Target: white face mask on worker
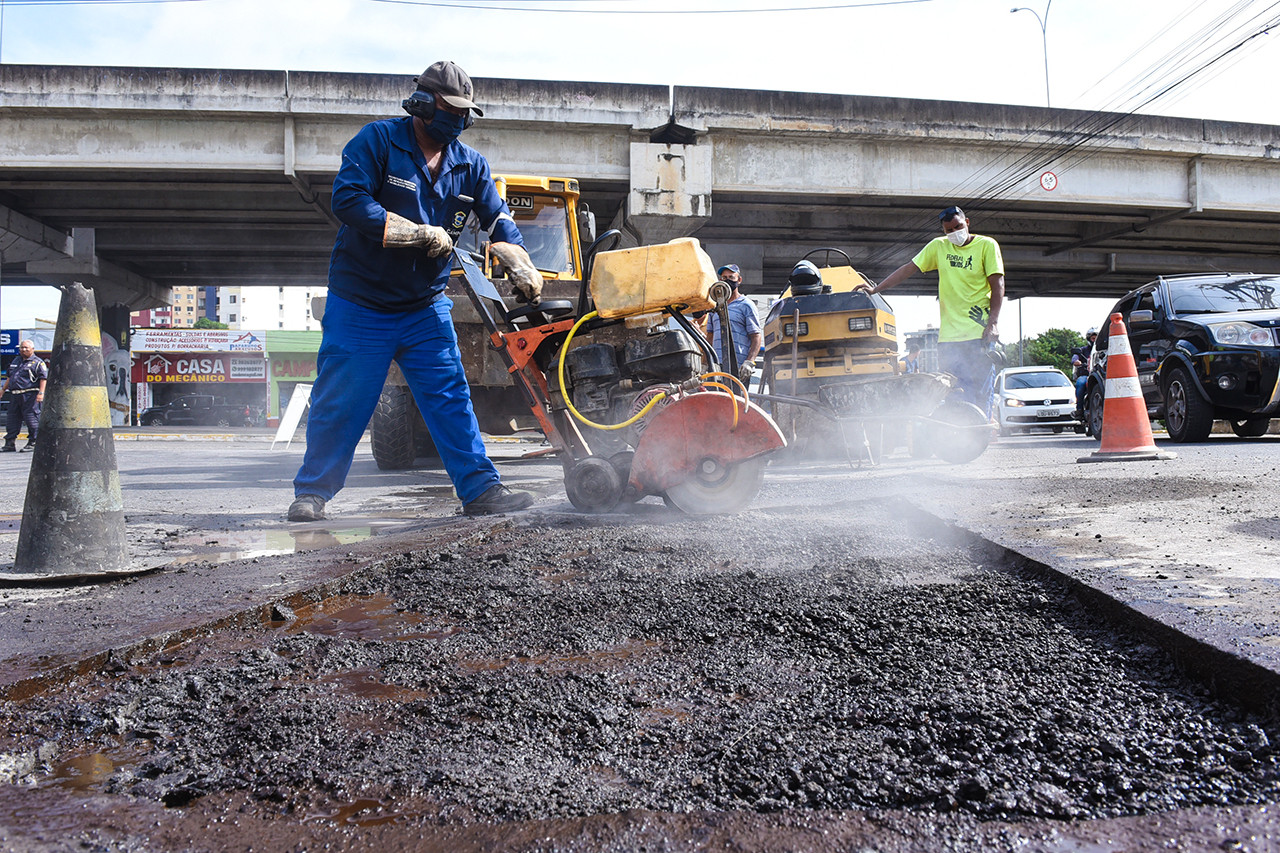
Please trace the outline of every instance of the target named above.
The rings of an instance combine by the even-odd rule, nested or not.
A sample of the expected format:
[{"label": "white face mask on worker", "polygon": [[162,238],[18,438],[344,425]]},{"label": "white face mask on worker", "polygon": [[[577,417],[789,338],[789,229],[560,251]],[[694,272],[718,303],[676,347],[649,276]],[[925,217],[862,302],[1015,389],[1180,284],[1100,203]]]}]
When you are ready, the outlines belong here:
[{"label": "white face mask on worker", "polygon": [[969,231],[967,227],[962,227],[946,234],[946,236],[955,246],[962,246],[969,240]]}]

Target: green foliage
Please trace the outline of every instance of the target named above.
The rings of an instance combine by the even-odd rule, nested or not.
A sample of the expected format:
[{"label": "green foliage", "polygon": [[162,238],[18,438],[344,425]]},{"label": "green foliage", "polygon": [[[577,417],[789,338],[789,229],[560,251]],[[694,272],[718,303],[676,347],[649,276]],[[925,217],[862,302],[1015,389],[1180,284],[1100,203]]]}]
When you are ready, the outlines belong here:
[{"label": "green foliage", "polygon": [[[1071,359],[1071,350],[1086,343],[1079,333],[1069,329],[1050,329],[1036,337],[1022,341],[1025,352],[1024,365],[1050,365],[1058,368],[1068,375],[1072,376]],[[1011,365],[1018,362],[1010,360]]]},{"label": "green foliage", "polygon": [[212,320],[206,317],[202,317],[195,322],[192,328],[197,329],[227,329],[230,327],[226,324]]},{"label": "green foliage", "polygon": [[1006,366],[1013,367],[1031,363],[1020,359],[1020,355],[1023,351],[1028,341],[1024,340],[1017,342],[1002,344],[1003,350],[1006,360]]}]

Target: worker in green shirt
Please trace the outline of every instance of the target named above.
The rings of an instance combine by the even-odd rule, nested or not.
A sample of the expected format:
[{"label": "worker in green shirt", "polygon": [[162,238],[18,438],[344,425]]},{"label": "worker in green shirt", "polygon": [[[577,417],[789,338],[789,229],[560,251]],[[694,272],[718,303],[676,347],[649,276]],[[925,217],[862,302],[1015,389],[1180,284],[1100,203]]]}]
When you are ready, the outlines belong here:
[{"label": "worker in green shirt", "polygon": [[944,235],[931,241],[914,258],[894,271],[878,284],[868,288],[873,293],[880,293],[893,287],[917,273],[937,270],[939,275],[938,294],[941,318],[938,351],[940,369],[955,376],[959,382],[964,399],[976,405],[990,417],[992,380],[995,372],[991,351],[998,340],[997,321],[1004,297],[1004,270],[1000,247],[993,238],[970,233],[970,221],[958,206],[950,206],[939,214]]}]

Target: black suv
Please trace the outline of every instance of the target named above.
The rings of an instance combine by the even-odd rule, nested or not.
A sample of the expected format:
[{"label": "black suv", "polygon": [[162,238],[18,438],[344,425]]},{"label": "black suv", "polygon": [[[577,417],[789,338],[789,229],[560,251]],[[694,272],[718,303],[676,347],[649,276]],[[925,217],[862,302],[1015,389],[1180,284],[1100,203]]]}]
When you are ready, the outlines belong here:
[{"label": "black suv", "polygon": [[145,409],[139,416],[139,423],[143,426],[172,425],[233,426],[253,426],[256,420],[253,408],[243,403],[230,403],[220,398],[203,395],[188,395],[177,398],[169,403]]},{"label": "black suv", "polygon": [[[1111,309],[1124,319],[1149,417],[1164,420],[1170,439],[1176,442],[1202,441],[1209,436],[1215,418],[1229,421],[1236,436],[1251,437],[1266,434],[1271,418],[1280,416],[1280,306],[1277,302],[1280,276],[1245,274],[1198,274],[1160,278],[1127,294]],[[1085,399],[1087,425],[1095,437],[1101,436],[1110,319],[1101,324],[1091,360]]]}]

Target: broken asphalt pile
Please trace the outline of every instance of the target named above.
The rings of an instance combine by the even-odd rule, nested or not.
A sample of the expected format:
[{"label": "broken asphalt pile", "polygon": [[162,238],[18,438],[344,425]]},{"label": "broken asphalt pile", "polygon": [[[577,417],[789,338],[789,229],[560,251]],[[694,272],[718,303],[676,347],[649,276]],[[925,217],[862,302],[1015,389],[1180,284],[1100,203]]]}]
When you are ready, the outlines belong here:
[{"label": "broken asphalt pile", "polygon": [[106,756],[100,791],[179,806],[233,792],[264,813],[307,814],[334,802],[373,798],[390,811],[412,798],[414,816],[437,821],[522,821],[643,810],[678,812],[889,809],[956,813],[980,819],[1099,818],[1189,807],[1274,801],[1280,790],[1271,724],[1215,699],[1177,673],[1166,654],[1096,618],[1071,597],[994,549],[980,550],[938,525],[869,504],[848,501],[825,507],[825,521],[808,509],[774,506],[738,518],[691,520],[655,506],[598,518],[541,513],[470,527],[452,546],[385,557],[354,573],[340,598],[295,613],[281,608],[274,623],[120,664],[2,710],[4,763],[10,782],[46,780],[90,756]]}]

